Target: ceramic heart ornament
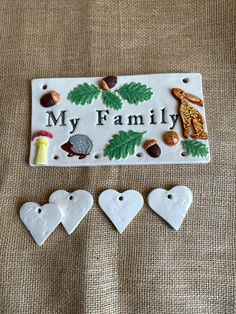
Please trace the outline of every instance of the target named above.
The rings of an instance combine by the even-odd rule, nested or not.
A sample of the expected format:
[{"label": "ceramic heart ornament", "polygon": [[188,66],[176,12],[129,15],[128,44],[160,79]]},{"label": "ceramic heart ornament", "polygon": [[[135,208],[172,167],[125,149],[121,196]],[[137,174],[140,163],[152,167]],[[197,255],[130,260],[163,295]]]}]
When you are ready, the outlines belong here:
[{"label": "ceramic heart ornament", "polygon": [[62,220],[62,213],[58,206],[54,204],[46,204],[42,206],[36,203],[32,202],[27,202],[21,207],[20,212],[20,217],[22,221],[30,232],[36,243],[41,246],[54,230]]},{"label": "ceramic heart ornament", "polygon": [[115,226],[120,233],[122,233],[142,208],[144,203],[142,195],[138,192],[134,190],[128,190],[122,193],[116,191],[111,189],[109,189],[102,192],[99,197],[98,201],[101,208],[109,218]]},{"label": "ceramic heart ornament", "polygon": [[163,218],[167,222],[177,231],[180,227],[192,203],[193,197],[192,193],[190,189],[184,186],[177,186],[168,191],[160,188],[152,190],[148,196],[148,203],[152,210]]},{"label": "ceramic heart ornament", "polygon": [[52,193],[48,201],[57,205],[61,209],[63,216],[62,223],[68,234],[71,234],[76,228],[92,207],[93,203],[93,199],[92,195],[88,192],[84,190],[77,190],[72,193],[68,193],[68,192],[63,190],[59,190]]}]

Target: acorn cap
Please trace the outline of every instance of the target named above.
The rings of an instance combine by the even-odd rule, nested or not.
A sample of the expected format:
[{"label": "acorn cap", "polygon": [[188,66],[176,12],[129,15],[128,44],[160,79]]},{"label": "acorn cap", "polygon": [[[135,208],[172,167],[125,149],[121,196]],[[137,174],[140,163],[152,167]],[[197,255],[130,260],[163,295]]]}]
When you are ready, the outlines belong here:
[{"label": "acorn cap", "polygon": [[51,91],[50,93],[55,103],[56,104],[60,102],[60,94],[55,91]]},{"label": "acorn cap", "polygon": [[99,83],[99,87],[103,89],[105,91],[109,91],[109,87],[105,81],[106,80],[101,80]]},{"label": "acorn cap", "polygon": [[154,145],[155,144],[157,144],[157,141],[154,139],[150,139],[152,140],[146,140],[143,145],[143,148],[146,150],[150,147]]}]

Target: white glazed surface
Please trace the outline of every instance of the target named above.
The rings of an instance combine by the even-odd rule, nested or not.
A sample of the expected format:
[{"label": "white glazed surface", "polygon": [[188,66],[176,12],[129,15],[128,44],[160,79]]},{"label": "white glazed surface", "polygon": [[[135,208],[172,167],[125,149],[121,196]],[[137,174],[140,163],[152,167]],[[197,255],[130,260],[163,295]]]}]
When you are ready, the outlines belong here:
[{"label": "white glazed surface", "polygon": [[71,193],[63,190],[59,190],[52,193],[48,201],[55,204],[62,210],[63,216],[62,223],[68,234],[70,234],[76,229],[79,224],[89,211],[93,204],[93,199],[92,195],[88,192],[84,190],[77,190]]},{"label": "white glazed surface", "polygon": [[[144,203],[142,195],[138,192],[134,190],[128,190],[122,193],[116,191],[111,189],[109,189],[102,192],[99,196],[98,201],[101,208],[109,218],[115,226],[120,233],[124,233],[123,232],[138,213],[142,208]],[[122,200],[118,199],[122,196]]]},{"label": "white glazed surface", "polygon": [[[190,189],[184,186],[177,186],[168,191],[164,189],[159,188],[154,190],[149,193],[148,198],[148,203],[152,210],[163,218],[167,222],[177,231],[181,226],[190,206],[191,206],[193,198],[192,193]],[[167,198],[169,194],[171,198]]]},{"label": "white glazed surface", "polygon": [[[154,95],[151,100],[137,105],[132,105],[123,100],[123,107],[120,111],[108,108],[103,104],[101,96],[90,105],[76,105],[67,99],[68,93],[79,84],[87,83],[97,85],[101,77],[81,78],[50,78],[36,79],[32,81],[32,134],[40,130],[45,130],[51,132],[55,138],[49,140],[48,157],[48,162],[46,166],[57,166],[61,167],[82,166],[118,165],[139,164],[165,164],[206,163],[210,161],[210,153],[205,157],[182,156],[183,149],[181,143],[171,147],[167,145],[163,142],[163,134],[171,129],[172,121],[169,114],[177,114],[179,111],[179,104],[178,100],[174,98],[171,92],[172,88],[177,87],[182,89],[186,92],[191,93],[199,97],[203,100],[202,83],[201,75],[197,73],[180,73],[176,74],[159,74],[128,76],[119,76],[117,85],[113,89],[118,89],[126,83],[135,82],[139,82],[145,84],[153,89]],[[117,160],[111,160],[103,155],[104,148],[111,138],[121,130],[125,131],[132,130],[136,132],[141,132],[146,131],[142,142],[148,139],[153,138],[157,140],[162,152],[160,158],[153,158],[148,155],[142,146],[136,147],[135,154],[126,158]],[[62,150],[60,146],[68,141],[71,136],[76,134],[85,134],[92,140],[93,148],[90,154],[83,159],[79,160],[78,156],[68,157],[66,152]],[[60,104],[47,108],[40,106],[40,98],[47,92],[55,89],[61,96]],[[48,119],[47,111],[53,111],[54,115],[58,116],[62,110],[66,110],[66,126],[58,126],[46,127]],[[142,115],[144,120],[145,125],[127,125],[127,115]],[[97,126],[97,115],[96,110],[109,110],[109,114],[103,126]],[[29,161],[31,166],[36,166],[34,162],[36,146],[35,141],[31,141],[30,159]],[[180,140],[184,140],[183,136],[182,123],[179,116],[174,129],[180,136]],[[80,118],[77,126],[73,134],[70,133],[71,129],[70,119],[75,119]],[[121,115],[124,122],[122,126],[113,124],[115,115]],[[155,116],[156,124],[149,124],[150,120],[151,110],[154,110]],[[203,116],[206,122],[204,107],[200,107],[192,104]],[[165,119],[167,123],[160,123],[162,119],[161,109],[166,108]],[[188,83],[182,82],[185,77],[189,79]],[[208,145],[208,140],[199,140]],[[41,88],[46,84],[47,90]],[[204,129],[207,131],[206,123]]]},{"label": "white glazed surface", "polygon": [[[23,222],[27,228],[30,232],[36,243],[41,246],[54,230],[62,220],[62,214],[60,210],[57,205],[53,204],[46,204],[42,206],[36,203],[32,202],[27,202],[21,207],[20,212],[20,217]],[[39,214],[39,208],[41,212]]]}]

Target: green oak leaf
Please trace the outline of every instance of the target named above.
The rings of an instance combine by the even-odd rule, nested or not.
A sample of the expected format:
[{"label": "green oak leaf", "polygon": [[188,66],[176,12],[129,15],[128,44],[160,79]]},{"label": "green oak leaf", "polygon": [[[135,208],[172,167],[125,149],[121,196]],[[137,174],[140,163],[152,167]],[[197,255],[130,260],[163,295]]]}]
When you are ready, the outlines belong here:
[{"label": "green oak leaf", "polygon": [[105,91],[102,93],[103,97],[103,101],[106,106],[112,108],[116,110],[118,110],[122,108],[122,102],[119,96],[114,93],[114,92],[109,91]]},{"label": "green oak leaf", "polygon": [[77,105],[81,105],[90,104],[99,97],[100,93],[101,93],[101,89],[96,86],[92,84],[84,83],[85,84],[80,84],[71,91],[69,93],[67,97],[67,99],[76,104]]},{"label": "green oak leaf", "polygon": [[128,103],[137,105],[138,104],[142,102],[150,100],[154,93],[153,92],[151,88],[146,86],[146,85],[139,83],[132,82],[124,85],[118,90],[117,91],[123,99],[128,101]]},{"label": "green oak leaf", "polygon": [[194,157],[205,157],[209,153],[207,145],[199,141],[195,140],[184,140],[182,141],[181,142],[183,147],[189,155],[191,155]]},{"label": "green oak leaf", "polygon": [[135,147],[140,145],[143,138],[143,135],[147,132],[135,132],[131,130],[127,131],[129,132],[121,131],[113,136],[112,138],[106,146],[104,150],[104,156],[108,156],[110,160],[114,159],[118,159],[125,158],[130,155],[133,155],[135,151]]}]

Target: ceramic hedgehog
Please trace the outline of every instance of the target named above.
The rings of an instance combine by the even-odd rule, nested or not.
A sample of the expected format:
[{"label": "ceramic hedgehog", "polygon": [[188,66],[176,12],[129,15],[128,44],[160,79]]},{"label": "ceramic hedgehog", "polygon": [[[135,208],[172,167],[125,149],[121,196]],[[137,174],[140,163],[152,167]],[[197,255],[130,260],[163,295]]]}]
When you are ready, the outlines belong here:
[{"label": "ceramic hedgehog", "polygon": [[79,159],[82,159],[89,155],[91,151],[93,146],[92,142],[88,136],[86,135],[81,134],[77,134],[72,136],[67,140],[69,141],[62,145],[61,144],[61,148],[68,153],[67,157],[79,156]]}]

